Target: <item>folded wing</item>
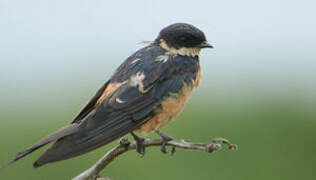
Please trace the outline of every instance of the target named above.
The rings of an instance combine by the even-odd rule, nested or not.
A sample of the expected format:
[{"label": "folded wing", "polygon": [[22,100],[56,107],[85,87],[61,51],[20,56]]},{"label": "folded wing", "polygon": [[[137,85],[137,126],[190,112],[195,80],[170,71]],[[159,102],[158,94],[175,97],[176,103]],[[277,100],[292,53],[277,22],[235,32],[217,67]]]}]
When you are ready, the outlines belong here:
[{"label": "folded wing", "polygon": [[145,93],[140,91],[138,87],[132,87],[127,84],[120,87],[107,97],[103,101],[100,105],[89,113],[81,122],[77,133],[68,136],[59,140],[40,157],[33,165],[37,167],[50,162],[58,161],[74,157],[90,151],[109,143],[118,138],[136,129],[153,116],[155,115],[155,109],[160,106],[163,99],[170,93],[174,93],[181,90],[183,83],[183,79],[181,76],[177,76],[170,79],[158,82],[157,82]]}]

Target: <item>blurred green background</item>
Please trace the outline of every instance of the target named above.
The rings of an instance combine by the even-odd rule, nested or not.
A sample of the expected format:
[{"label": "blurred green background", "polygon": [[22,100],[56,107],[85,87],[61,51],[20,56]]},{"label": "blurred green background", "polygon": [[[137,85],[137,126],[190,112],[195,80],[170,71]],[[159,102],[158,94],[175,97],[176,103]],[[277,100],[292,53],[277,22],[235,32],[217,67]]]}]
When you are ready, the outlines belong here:
[{"label": "blurred green background", "polygon": [[[242,0],[206,1],[198,0],[191,2],[175,0],[111,2],[99,0],[39,1],[0,0],[0,144],[0,160],[4,160],[36,142],[44,136],[69,123],[95,92],[106,80],[120,63],[135,50],[144,46],[141,41],[154,39],[161,28],[175,22],[190,22],[204,31],[210,43],[215,46],[215,50],[206,50],[201,53],[201,61],[203,72],[202,86],[195,91],[184,112],[163,131],[179,139],[196,142],[206,142],[215,137],[224,137],[239,145],[239,151],[224,150],[211,154],[178,149],[174,156],[164,155],[156,148],[149,148],[146,155],[142,158],[134,151],[124,154],[104,170],[102,174],[115,180],[132,179],[215,179],[219,180],[234,179],[238,180],[251,179],[261,180],[272,179],[315,179],[316,123],[316,42],[315,1],[304,0],[300,1],[271,0],[261,1]],[[118,141],[77,158],[47,165],[38,169],[32,168],[32,164],[47,147],[39,150],[0,172],[0,179],[22,179],[41,180],[70,179],[89,167],[107,151],[119,142]]]}]

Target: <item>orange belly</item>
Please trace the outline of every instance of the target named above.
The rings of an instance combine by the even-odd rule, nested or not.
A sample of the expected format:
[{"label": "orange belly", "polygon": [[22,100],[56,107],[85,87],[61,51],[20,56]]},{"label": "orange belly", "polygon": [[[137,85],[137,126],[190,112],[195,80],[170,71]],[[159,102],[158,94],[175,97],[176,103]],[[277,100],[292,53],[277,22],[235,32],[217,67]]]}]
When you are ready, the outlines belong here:
[{"label": "orange belly", "polygon": [[162,127],[166,125],[180,113],[183,109],[190,96],[193,89],[193,88],[197,88],[200,84],[202,76],[201,73],[200,63],[198,63],[198,71],[195,80],[192,80],[192,84],[191,85],[187,85],[185,84],[181,91],[181,92],[176,95],[170,95],[166,100],[165,98],[161,106],[161,107],[156,110],[156,115],[150,119],[139,128],[140,132],[147,134],[151,132],[156,130],[160,130]]},{"label": "orange belly", "polygon": [[161,103],[161,107],[156,110],[156,115],[150,119],[145,123],[141,126],[139,130],[143,133],[147,134],[153,131],[161,129],[162,127],[166,125],[180,113],[183,109],[187,101],[188,100],[193,89],[193,85],[185,85],[181,91],[181,92],[176,95],[170,95],[168,98],[164,99],[162,105]]}]

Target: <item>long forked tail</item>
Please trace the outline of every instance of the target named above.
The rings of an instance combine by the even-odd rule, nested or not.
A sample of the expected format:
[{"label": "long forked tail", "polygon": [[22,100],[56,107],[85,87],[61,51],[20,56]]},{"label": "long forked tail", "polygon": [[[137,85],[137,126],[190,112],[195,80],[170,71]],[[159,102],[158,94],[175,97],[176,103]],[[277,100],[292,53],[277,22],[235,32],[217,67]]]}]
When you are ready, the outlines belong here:
[{"label": "long forked tail", "polygon": [[26,156],[36,150],[51,142],[58,140],[64,137],[72,134],[76,132],[77,132],[78,128],[79,125],[74,123],[75,124],[71,124],[49,135],[34,145],[15,155],[13,158],[6,160],[0,162],[0,171],[2,170],[13,163]]}]

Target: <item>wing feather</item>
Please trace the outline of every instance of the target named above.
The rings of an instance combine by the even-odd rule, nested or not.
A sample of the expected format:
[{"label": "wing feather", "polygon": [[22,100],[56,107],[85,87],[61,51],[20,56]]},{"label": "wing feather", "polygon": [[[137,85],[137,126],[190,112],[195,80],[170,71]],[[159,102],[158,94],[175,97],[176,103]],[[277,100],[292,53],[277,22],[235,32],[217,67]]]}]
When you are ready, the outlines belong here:
[{"label": "wing feather", "polygon": [[[36,167],[47,163],[66,159],[74,157],[90,151],[109,143],[118,138],[138,128],[149,119],[154,116],[156,108],[160,106],[162,102],[162,99],[170,93],[180,91],[181,87],[177,84],[184,81],[182,77],[178,76],[170,80],[159,82],[154,85],[152,89],[145,93],[141,93],[137,88],[126,86],[122,86],[109,96],[103,100],[103,102],[95,109],[88,114],[81,122],[77,133],[58,141],[39,158],[35,163]],[[119,103],[114,99],[119,98],[126,100],[126,103]],[[125,93],[131,91],[139,91],[134,93]]]}]

